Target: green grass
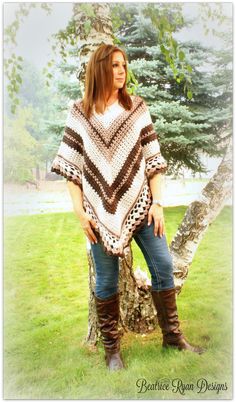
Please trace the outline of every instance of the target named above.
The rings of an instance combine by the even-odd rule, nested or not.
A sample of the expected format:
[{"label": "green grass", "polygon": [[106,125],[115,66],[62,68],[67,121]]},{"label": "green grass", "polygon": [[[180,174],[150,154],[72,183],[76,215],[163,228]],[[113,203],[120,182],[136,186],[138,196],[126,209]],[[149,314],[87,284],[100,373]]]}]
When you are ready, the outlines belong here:
[{"label": "green grass", "polygon": [[[154,400],[169,399],[231,399],[232,393],[232,208],[225,207],[215,221],[209,228],[197,251],[190,269],[188,278],[178,299],[178,309],[182,329],[189,341],[207,348],[207,352],[200,356],[194,353],[161,349],[161,337],[159,328],[149,335],[142,336],[129,332],[122,339],[122,353],[126,366],[126,370],[110,374],[105,367],[103,348],[100,343],[97,352],[91,349],[84,343],[87,332],[88,306],[88,273],[85,240],[78,222],[73,213],[60,213],[41,215],[12,217],[5,219],[4,262],[5,269],[4,280],[4,379],[4,399],[150,399]],[[169,243],[184,215],[186,207],[165,208],[166,235]],[[164,378],[173,379],[180,378],[185,385],[193,383],[194,389],[181,394],[181,389],[154,390],[154,384]],[[197,393],[197,380],[204,377],[211,386],[227,383],[227,391],[208,390],[204,393]],[[143,257],[136,244],[132,241],[134,256],[134,269],[138,266],[144,269],[146,265]],[[146,393],[140,393],[136,383],[141,378],[145,378],[150,385]]]}]

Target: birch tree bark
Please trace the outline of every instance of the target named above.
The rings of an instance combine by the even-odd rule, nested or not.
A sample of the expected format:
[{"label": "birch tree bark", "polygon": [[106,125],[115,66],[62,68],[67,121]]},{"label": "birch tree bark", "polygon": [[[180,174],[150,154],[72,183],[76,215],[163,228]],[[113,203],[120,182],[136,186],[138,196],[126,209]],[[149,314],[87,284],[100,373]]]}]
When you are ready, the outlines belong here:
[{"label": "birch tree bark", "polygon": [[193,260],[196,251],[202,239],[210,224],[213,222],[224,206],[225,202],[232,194],[232,137],[230,137],[225,156],[223,158],[216,172],[204,188],[199,196],[199,198],[190,204],[178,229],[170,245],[170,251],[173,258],[174,268],[175,284],[177,293],[179,294],[187,277],[189,268]]},{"label": "birch tree bark", "polygon": [[84,93],[84,89],[86,66],[90,58],[91,54],[102,42],[106,44],[113,44],[112,31],[112,22],[110,16],[110,9],[108,4],[104,3],[95,3],[87,4],[86,8],[82,7],[80,3],[74,3],[73,8],[73,14],[76,26],[76,30],[78,41],[79,67],[78,65],[77,77],[80,83],[82,93]]}]

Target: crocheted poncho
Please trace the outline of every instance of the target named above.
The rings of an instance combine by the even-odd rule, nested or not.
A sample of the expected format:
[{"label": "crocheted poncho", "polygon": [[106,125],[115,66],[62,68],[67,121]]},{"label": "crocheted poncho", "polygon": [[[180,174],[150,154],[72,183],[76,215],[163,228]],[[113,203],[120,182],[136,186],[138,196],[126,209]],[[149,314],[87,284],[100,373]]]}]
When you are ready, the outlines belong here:
[{"label": "crocheted poncho", "polygon": [[84,209],[94,220],[98,227],[94,232],[107,254],[124,257],[126,248],[129,244],[133,234],[145,223],[152,201],[152,197],[148,181],[155,173],[165,172],[168,164],[161,154],[157,135],[155,131],[147,105],[140,96],[131,96],[132,102],[132,110],[126,110],[117,102],[110,107],[104,114],[93,113],[88,120],[85,116],[81,100],[75,101],[69,111],[62,140],[51,167],[51,171],[63,176],[80,187],[83,193],[83,203]]}]

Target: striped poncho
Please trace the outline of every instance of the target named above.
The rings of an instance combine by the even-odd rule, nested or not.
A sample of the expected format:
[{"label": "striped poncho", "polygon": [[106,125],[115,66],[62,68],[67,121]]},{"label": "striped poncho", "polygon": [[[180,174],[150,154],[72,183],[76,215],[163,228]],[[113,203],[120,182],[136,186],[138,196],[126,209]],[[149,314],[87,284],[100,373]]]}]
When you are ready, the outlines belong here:
[{"label": "striped poncho", "polygon": [[155,173],[165,172],[168,164],[161,154],[158,140],[147,105],[140,96],[131,96],[132,102],[132,110],[126,110],[117,101],[103,114],[93,113],[88,120],[84,112],[81,100],[75,101],[69,111],[62,140],[51,167],[51,171],[63,176],[80,187],[83,193],[83,203],[84,209],[93,219],[97,225],[96,235],[107,254],[123,257],[133,235],[144,223],[152,202],[152,197],[148,181]]}]

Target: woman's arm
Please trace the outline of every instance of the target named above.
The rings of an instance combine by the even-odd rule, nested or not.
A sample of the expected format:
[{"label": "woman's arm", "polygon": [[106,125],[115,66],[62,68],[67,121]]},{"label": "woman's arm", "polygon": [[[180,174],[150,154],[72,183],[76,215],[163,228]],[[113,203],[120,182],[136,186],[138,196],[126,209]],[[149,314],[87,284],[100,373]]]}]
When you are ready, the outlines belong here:
[{"label": "woman's arm", "polygon": [[72,200],[74,211],[77,217],[80,218],[83,213],[85,213],[83,206],[83,194],[81,188],[75,184],[71,181],[68,180],[67,182],[67,186]]},{"label": "woman's arm", "polygon": [[162,194],[163,180],[163,176],[160,172],[160,174],[156,173],[153,177],[149,179],[149,183],[152,195],[152,199],[155,200],[162,200]]},{"label": "woman's arm", "polygon": [[95,243],[93,242],[97,243],[97,239],[92,229],[97,227],[95,222],[85,211],[83,205],[83,194],[81,189],[79,186],[68,180],[67,182],[67,186],[72,200],[74,211],[79,220],[84,231],[86,236],[89,238],[90,242]]},{"label": "woman's arm", "polygon": [[[161,238],[165,231],[164,228],[164,220],[163,207],[160,206],[156,204],[154,204],[150,207],[148,217],[148,225],[150,225],[152,221],[153,218],[154,222],[154,235],[157,236],[158,230]],[[160,172],[159,174],[155,174],[152,178],[149,179],[149,184],[153,200],[162,200],[163,175]]]}]

